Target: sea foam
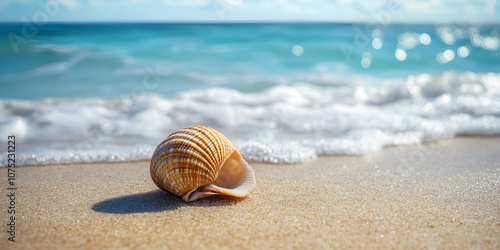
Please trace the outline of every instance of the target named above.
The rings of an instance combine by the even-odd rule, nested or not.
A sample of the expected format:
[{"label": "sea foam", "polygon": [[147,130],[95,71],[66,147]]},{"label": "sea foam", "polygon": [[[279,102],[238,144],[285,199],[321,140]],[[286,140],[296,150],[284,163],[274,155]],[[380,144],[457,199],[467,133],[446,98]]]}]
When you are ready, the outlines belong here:
[{"label": "sea foam", "polygon": [[[279,163],[298,163],[323,155],[361,155],[375,152],[386,146],[415,144],[463,135],[500,136],[500,74],[490,73],[483,74],[447,72],[435,75],[426,74],[412,75],[405,79],[384,80],[374,85],[364,83],[334,86],[303,84],[278,85],[261,91],[245,93],[233,89],[219,88],[186,91],[170,97],[153,94],[147,94],[112,99],[82,98],[28,100],[6,99],[0,100],[0,141],[5,146],[7,136],[16,135],[17,166],[90,162],[106,162],[148,160],[157,144],[172,132],[186,126],[199,125],[212,127],[222,132],[234,143],[245,159],[252,161]],[[1,167],[8,161],[4,150],[0,157]]]}]

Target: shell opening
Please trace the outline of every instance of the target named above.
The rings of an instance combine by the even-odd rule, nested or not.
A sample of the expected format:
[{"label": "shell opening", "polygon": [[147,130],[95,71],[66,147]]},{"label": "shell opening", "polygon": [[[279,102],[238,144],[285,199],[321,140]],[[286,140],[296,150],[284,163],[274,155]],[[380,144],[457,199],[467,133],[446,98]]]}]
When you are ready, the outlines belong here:
[{"label": "shell opening", "polygon": [[215,195],[225,195],[237,197],[245,197],[255,185],[255,179],[253,171],[247,163],[236,150],[226,159],[226,160],[220,170],[216,179],[210,184],[202,186],[184,195],[183,199],[186,201],[193,201],[200,198]]}]

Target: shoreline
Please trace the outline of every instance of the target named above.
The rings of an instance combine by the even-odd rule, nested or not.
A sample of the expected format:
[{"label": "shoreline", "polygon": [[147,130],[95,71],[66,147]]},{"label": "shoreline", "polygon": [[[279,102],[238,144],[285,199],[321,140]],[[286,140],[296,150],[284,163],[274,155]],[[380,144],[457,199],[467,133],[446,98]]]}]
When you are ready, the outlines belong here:
[{"label": "shoreline", "polygon": [[[280,164],[250,163],[256,175],[257,186],[247,198],[212,197],[189,203],[183,202],[181,198],[159,190],[149,177],[149,162],[103,163],[16,167],[16,243],[9,242],[5,230],[0,245],[15,249],[30,248],[137,248],[142,247],[187,248],[302,248],[477,248],[494,249],[500,247],[500,172],[500,137],[459,137],[442,141],[406,146],[387,147],[378,152],[364,156],[322,156],[314,160],[292,165]],[[6,229],[8,196],[2,194],[0,210]],[[2,188],[5,189],[7,168],[2,168]]]},{"label": "shoreline", "polygon": [[[336,157],[368,157],[376,154],[384,150],[393,148],[406,147],[415,147],[428,146],[432,147],[439,144],[446,143],[447,141],[460,140],[478,140],[476,141],[495,139],[500,139],[500,136],[492,136],[470,135],[463,135],[444,139],[440,139],[433,141],[427,141],[421,142],[417,144],[397,145],[391,145],[382,147],[380,150],[367,154],[363,155],[320,155],[313,159],[295,163],[275,163],[255,161],[251,161],[247,160],[247,162],[254,164],[279,165],[292,165],[303,164],[323,158]],[[107,161],[85,162],[68,163],[50,164],[24,165],[20,165],[16,164],[16,168],[33,167],[62,166],[60,165],[68,166],[89,165],[96,164],[100,164],[104,165],[109,164],[128,164],[146,162],[150,162],[147,160],[131,160],[127,161]],[[7,168],[7,164],[6,166],[0,165],[0,169]],[[6,160],[6,158],[2,160]]]}]

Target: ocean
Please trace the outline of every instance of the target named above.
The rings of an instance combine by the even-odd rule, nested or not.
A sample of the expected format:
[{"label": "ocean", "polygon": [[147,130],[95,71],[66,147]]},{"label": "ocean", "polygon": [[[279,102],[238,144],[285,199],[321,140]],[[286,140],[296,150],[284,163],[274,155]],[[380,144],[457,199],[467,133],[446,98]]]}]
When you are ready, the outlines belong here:
[{"label": "ocean", "polygon": [[50,23],[27,27],[23,24],[3,23],[0,27],[0,142],[0,166],[7,166],[7,137],[13,135],[16,139],[16,166],[32,165],[149,160],[156,146],[169,134],[184,127],[196,125],[209,126],[222,132],[230,139],[246,160],[274,163],[299,163],[324,155],[363,155],[373,153],[387,146],[416,144],[460,136],[500,136],[500,25],[367,24],[303,23],[209,23],[204,24],[138,23]]}]

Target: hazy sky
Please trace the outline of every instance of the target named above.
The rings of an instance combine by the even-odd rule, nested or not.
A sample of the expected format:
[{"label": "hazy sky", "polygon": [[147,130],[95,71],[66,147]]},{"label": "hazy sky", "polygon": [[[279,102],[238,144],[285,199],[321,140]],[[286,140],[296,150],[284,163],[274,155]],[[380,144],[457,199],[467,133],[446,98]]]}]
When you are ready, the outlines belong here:
[{"label": "hazy sky", "polygon": [[202,0],[0,0],[0,21],[11,21],[26,22],[34,20],[43,21],[180,21],[325,21],[343,22],[364,21],[393,22],[495,22],[500,23],[500,1],[493,0],[349,0]]}]

